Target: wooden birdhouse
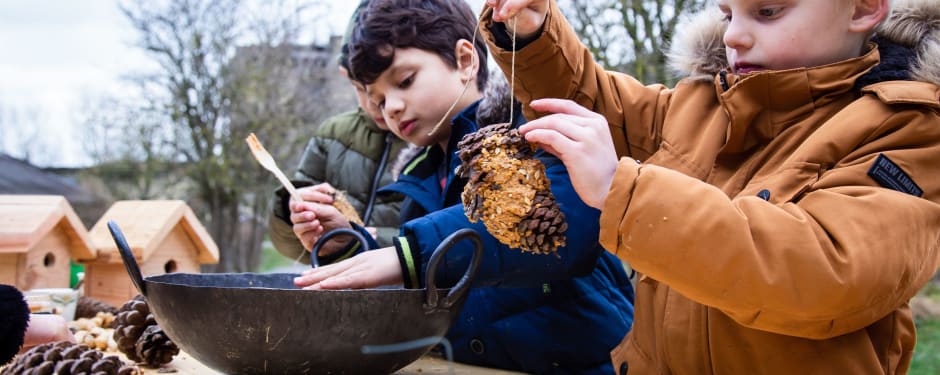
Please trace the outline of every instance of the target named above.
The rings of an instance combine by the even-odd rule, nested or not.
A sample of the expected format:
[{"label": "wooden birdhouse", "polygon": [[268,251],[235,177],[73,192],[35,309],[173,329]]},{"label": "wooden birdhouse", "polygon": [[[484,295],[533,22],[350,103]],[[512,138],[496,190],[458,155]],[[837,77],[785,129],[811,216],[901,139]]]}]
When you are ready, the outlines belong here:
[{"label": "wooden birdhouse", "polygon": [[146,200],[142,201],[118,201],[110,207],[89,232],[92,241],[98,252],[97,258],[86,265],[85,284],[85,295],[119,306],[139,294],[131,281],[114,240],[107,227],[107,221],[115,221],[124,235],[144,277],[176,272],[187,273],[200,273],[200,265],[217,263],[219,259],[218,247],[185,201],[170,201]]},{"label": "wooden birdhouse", "polygon": [[87,230],[65,198],[57,195],[0,195],[0,283],[11,285],[24,291],[36,288],[68,288],[70,279],[70,260],[83,261],[95,258],[96,249],[89,236]]}]

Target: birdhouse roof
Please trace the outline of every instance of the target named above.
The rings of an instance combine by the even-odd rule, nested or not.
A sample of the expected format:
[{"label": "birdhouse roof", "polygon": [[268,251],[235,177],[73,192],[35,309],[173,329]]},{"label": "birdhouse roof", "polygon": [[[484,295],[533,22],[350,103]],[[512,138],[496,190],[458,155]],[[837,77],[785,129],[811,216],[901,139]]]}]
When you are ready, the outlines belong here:
[{"label": "birdhouse roof", "polygon": [[123,234],[137,261],[146,261],[175,227],[181,226],[196,249],[198,261],[203,264],[211,264],[218,263],[219,257],[218,247],[204,227],[186,203],[179,200],[129,200],[115,202],[89,232],[92,240],[99,253],[99,259],[105,257],[119,261],[120,254],[107,226],[108,221],[115,221]]},{"label": "birdhouse roof", "polygon": [[65,233],[70,243],[69,250],[73,259],[80,260],[94,259],[96,255],[96,249],[88,234],[87,230],[74,211],[69,203],[63,196],[53,195],[0,195],[0,253],[24,253],[31,249],[43,238],[54,230],[60,230]]}]

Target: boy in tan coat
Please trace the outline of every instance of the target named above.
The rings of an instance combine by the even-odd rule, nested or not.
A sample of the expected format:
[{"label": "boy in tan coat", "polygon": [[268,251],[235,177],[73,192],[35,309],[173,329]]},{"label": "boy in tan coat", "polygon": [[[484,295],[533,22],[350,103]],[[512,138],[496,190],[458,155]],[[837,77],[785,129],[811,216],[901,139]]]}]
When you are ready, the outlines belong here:
[{"label": "boy in tan coat", "polygon": [[681,29],[691,34],[677,38],[673,45],[689,76],[670,89],[661,85],[644,86],[630,76],[602,70],[569,26],[553,0],[488,0],[482,28],[497,63],[510,76],[512,56],[511,30],[516,29],[516,94],[531,121],[520,128],[527,138],[560,157],[567,166],[576,189],[585,202],[602,210],[600,237],[605,248],[640,271],[634,328],[612,355],[615,368],[637,374],[894,374],[907,372],[916,340],[908,301],[935,273],[940,257],[940,49],[940,11],[934,0],[896,1],[890,19],[888,0],[717,0],[721,14]]}]

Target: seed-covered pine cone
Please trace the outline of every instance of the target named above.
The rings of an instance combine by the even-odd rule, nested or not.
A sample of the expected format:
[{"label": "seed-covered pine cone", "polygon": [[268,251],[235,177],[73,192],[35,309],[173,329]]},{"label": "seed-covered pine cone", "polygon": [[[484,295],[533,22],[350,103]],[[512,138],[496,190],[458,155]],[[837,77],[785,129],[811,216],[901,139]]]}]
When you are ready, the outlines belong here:
[{"label": "seed-covered pine cone", "polygon": [[534,149],[509,122],[484,127],[473,133],[466,135],[458,144],[458,156],[462,163],[457,171],[458,175],[469,179],[461,195],[467,216],[473,223],[481,219],[490,233],[501,242],[511,247],[540,254],[552,253],[565,244],[567,225],[565,217],[551,191],[544,165],[534,157]]},{"label": "seed-covered pine cone", "polygon": [[116,314],[118,310],[116,307],[92,297],[80,296],[77,303],[75,315],[75,319],[84,318],[93,318],[100,312]]},{"label": "seed-covered pine cone", "polygon": [[128,375],[141,373],[136,367],[126,364],[116,356],[106,356],[101,352],[90,348],[84,345],[80,345],[64,341],[39,345],[18,356],[16,361],[4,368],[0,375],[67,374],[75,375],[82,374],[109,375]]},{"label": "seed-covered pine cone", "polygon": [[136,343],[136,353],[143,363],[150,367],[157,367],[162,364],[168,363],[172,361],[173,357],[179,353],[179,349],[175,343],[167,336],[159,325],[150,325],[143,333]]},{"label": "seed-covered pine cone", "polygon": [[364,225],[363,221],[354,207],[349,201],[344,192],[338,190],[333,193],[334,200],[333,205],[348,220],[361,226]]}]

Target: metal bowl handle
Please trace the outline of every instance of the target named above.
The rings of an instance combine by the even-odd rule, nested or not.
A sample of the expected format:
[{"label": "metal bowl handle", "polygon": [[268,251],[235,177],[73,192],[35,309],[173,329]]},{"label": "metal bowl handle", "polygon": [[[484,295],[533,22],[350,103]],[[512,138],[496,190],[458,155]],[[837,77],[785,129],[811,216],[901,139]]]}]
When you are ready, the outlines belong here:
[{"label": "metal bowl handle", "polygon": [[[429,261],[427,267],[426,275],[427,303],[426,308],[449,308],[465,294],[468,290],[470,285],[470,281],[476,273],[481,262],[483,246],[479,234],[472,229],[465,228],[457,231],[443,240],[440,245],[436,248]],[[438,293],[435,279],[438,264],[446,252],[450,250],[454,244],[464,239],[468,239],[474,244],[474,250],[470,265],[456,285],[448,293],[444,301],[438,301]]]},{"label": "metal bowl handle", "polygon": [[347,228],[336,228],[321,236],[314,245],[310,255],[310,262],[312,267],[316,268],[320,266],[318,258],[318,254],[322,246],[331,238],[341,234],[349,234],[354,236],[355,238],[366,251],[369,250],[369,244],[364,236],[359,232],[353,229]]},{"label": "metal bowl handle", "polygon": [[132,252],[122,232],[114,220],[109,220],[107,224],[109,230],[117,246],[126,269],[133,283],[140,293],[146,297],[147,294],[145,284],[140,269]]}]

